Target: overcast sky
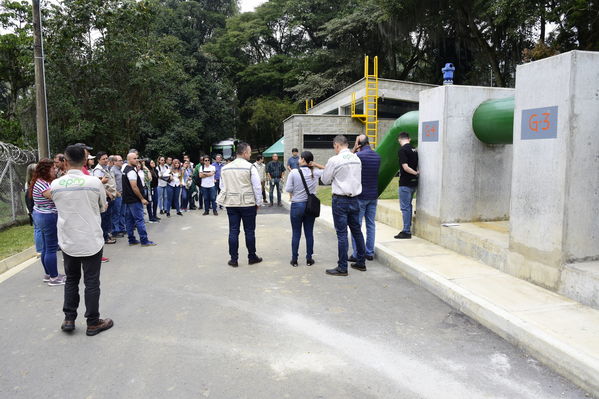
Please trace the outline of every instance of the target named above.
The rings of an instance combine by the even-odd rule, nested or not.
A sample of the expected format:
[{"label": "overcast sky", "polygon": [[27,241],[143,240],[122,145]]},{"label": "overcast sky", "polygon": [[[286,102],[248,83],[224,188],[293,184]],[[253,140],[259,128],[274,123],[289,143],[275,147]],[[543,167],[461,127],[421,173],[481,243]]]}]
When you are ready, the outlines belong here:
[{"label": "overcast sky", "polygon": [[263,3],[267,1],[265,0],[240,0],[240,6],[241,12],[246,12],[255,10],[254,9],[254,8]]}]

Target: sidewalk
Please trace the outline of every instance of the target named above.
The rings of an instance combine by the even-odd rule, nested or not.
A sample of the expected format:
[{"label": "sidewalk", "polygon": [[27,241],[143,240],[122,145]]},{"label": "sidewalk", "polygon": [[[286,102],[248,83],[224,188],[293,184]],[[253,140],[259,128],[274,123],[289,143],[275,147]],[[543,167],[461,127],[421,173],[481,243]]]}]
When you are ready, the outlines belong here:
[{"label": "sidewalk", "polygon": [[[519,346],[556,371],[599,398],[599,311],[580,304],[570,299],[522,280],[503,273],[496,269],[416,237],[409,240],[397,240],[392,237],[399,231],[384,224],[376,222],[376,259],[415,283],[427,289],[444,301],[515,345]],[[333,229],[332,211],[329,206],[321,205],[321,215],[316,222]],[[289,204],[285,195],[284,206],[288,208]]]}]

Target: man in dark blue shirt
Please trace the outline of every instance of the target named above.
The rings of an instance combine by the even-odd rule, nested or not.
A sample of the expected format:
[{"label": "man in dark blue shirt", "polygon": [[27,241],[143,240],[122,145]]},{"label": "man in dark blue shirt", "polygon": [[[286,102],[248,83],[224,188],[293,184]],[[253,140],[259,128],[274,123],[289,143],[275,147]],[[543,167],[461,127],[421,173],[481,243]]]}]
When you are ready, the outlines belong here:
[{"label": "man in dark blue shirt", "polygon": [[[357,137],[353,150],[360,159],[362,164],[361,177],[362,191],[358,198],[360,210],[359,215],[359,222],[361,226],[364,217],[366,221],[366,251],[365,256],[367,260],[374,260],[375,231],[375,222],[378,194],[378,174],[381,161],[380,155],[370,147],[368,137],[363,134]],[[356,243],[352,236],[353,255],[348,259],[352,262],[356,262],[357,258],[356,249]]]},{"label": "man in dark blue shirt", "polygon": [[299,156],[299,152],[297,148],[293,148],[292,151],[292,156],[288,159],[287,164],[287,168],[288,172],[291,172],[291,170],[300,168],[299,167],[299,160],[300,160]]}]

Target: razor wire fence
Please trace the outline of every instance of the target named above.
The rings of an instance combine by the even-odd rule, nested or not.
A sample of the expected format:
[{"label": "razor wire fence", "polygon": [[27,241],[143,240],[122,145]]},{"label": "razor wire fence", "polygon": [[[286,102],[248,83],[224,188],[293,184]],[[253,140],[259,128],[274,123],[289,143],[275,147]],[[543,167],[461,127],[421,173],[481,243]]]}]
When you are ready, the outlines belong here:
[{"label": "razor wire fence", "polygon": [[28,213],[25,202],[26,172],[28,164],[36,163],[37,151],[22,149],[11,144],[0,142],[0,230],[9,226],[28,219]]}]

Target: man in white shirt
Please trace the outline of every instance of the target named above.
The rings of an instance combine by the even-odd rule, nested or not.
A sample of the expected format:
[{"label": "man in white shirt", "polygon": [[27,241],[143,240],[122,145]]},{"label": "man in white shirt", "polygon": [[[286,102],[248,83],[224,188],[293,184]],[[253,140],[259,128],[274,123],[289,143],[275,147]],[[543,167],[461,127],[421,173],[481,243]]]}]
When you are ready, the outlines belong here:
[{"label": "man in white shirt", "polygon": [[[366,271],[365,260],[365,243],[361,228],[359,217],[360,210],[357,196],[362,193],[361,176],[361,162],[359,157],[348,149],[348,142],[346,137],[338,134],[333,141],[333,146],[337,155],[330,158],[325,166],[321,180],[325,185],[332,184],[332,208],[334,223],[338,241],[338,267],[326,270],[327,274],[335,276],[347,276],[348,250],[348,236],[347,231],[348,225],[356,244],[357,261],[351,264],[352,268],[362,271]],[[320,166],[313,163],[314,166]]]},{"label": "man in white shirt", "polygon": [[229,221],[229,236],[228,241],[230,258],[228,265],[238,268],[238,252],[240,227],[242,220],[244,230],[246,245],[248,252],[248,264],[260,263],[263,258],[256,256],[255,231],[257,209],[262,203],[262,194],[259,176],[255,166],[249,162],[251,155],[251,147],[246,142],[237,144],[237,158],[223,167],[221,171],[221,191],[217,199],[218,204],[226,207]]},{"label": "man in white shirt", "polygon": [[204,211],[203,215],[208,215],[211,207],[212,207],[214,215],[218,215],[216,201],[217,190],[215,178],[216,172],[216,167],[210,163],[211,160],[209,156],[205,156],[202,160],[202,165],[200,168],[199,175],[201,179],[201,186],[202,196],[204,200]]},{"label": "man in white shirt", "polygon": [[110,319],[100,319],[99,307],[100,289],[100,274],[102,254],[104,242],[100,213],[106,210],[107,206],[105,189],[101,181],[96,177],[83,175],[81,169],[86,161],[85,149],[77,145],[66,147],[65,154],[67,173],[51,183],[51,195],[58,211],[58,220],[57,224],[59,245],[63,253],[65,273],[67,277],[63,309],[65,316],[61,329],[66,332],[72,332],[75,328],[75,321],[80,298],[78,285],[81,278],[82,269],[84,275],[87,328],[86,335],[92,336],[112,327],[114,322]]},{"label": "man in white shirt", "polygon": [[158,165],[157,169],[158,179],[157,193],[158,197],[158,207],[160,210],[160,214],[165,214],[167,185],[171,177],[170,174],[170,168],[165,162],[165,157],[161,156],[158,160]]}]

